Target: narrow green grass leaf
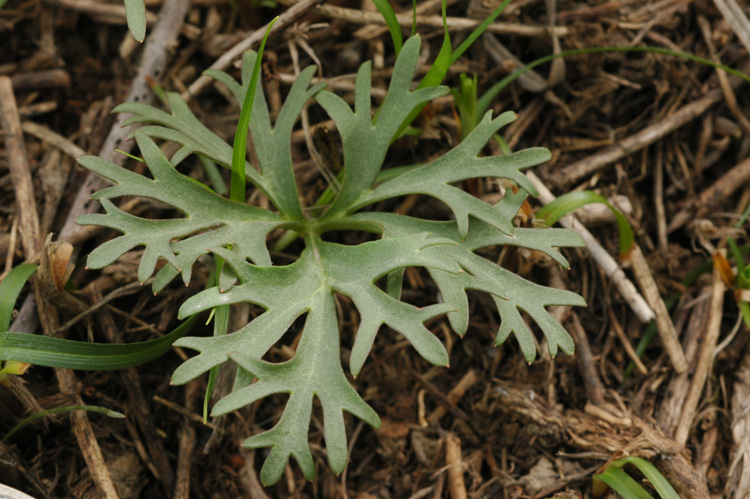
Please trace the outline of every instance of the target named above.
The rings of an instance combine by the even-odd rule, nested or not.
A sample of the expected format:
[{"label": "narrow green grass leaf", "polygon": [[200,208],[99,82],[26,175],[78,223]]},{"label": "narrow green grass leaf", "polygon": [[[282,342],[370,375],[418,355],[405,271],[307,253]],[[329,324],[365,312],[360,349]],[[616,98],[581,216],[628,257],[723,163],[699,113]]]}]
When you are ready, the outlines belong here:
[{"label": "narrow green grass leaf", "polygon": [[[439,52],[435,60],[427,73],[417,86],[418,89],[422,89],[439,86],[444,79],[450,66],[451,48],[451,44],[449,32],[447,26],[446,2],[443,0],[442,9],[442,16],[444,28],[444,38]],[[425,107],[426,103],[414,107],[404,120],[392,138],[392,142],[405,135],[410,128],[411,124]]]},{"label": "narrow green grass leaf", "polygon": [[245,164],[247,137],[260,69],[262,57],[267,39],[273,26],[278,19],[278,15],[269,24],[260,46],[254,65],[249,87],[246,93],[236,131],[232,155],[232,161],[230,191],[230,199],[244,203],[246,189]]},{"label": "narrow green grass leaf", "polygon": [[37,270],[37,265],[28,263],[19,265],[12,269],[0,284],[0,332],[8,332],[15,304],[25,284],[28,280]]},{"label": "narrow green grass leaf", "polygon": [[[442,16],[444,31],[444,36],[441,48],[433,64],[428,72],[419,84],[417,88],[424,88],[437,86],[441,84],[451,64],[451,53],[452,51],[450,37],[447,25],[447,19],[446,2],[443,0],[442,5]],[[420,112],[424,106],[418,108]]]},{"label": "narrow green grass leaf", "polygon": [[503,12],[506,7],[510,4],[511,0],[504,0],[493,12],[490,16],[489,16],[478,26],[474,30],[458,48],[452,53],[449,65],[454,64],[483,33],[494,20]]},{"label": "narrow green grass leaf", "polygon": [[388,0],[372,0],[375,5],[383,17],[389,30],[393,42],[396,58],[400,53],[403,44],[403,40],[400,26],[396,17],[396,15]]},{"label": "narrow green grass leaf", "polygon": [[[213,336],[222,336],[227,334],[228,330],[228,323],[230,315],[230,306],[226,305],[222,305],[213,309],[211,314],[215,314]],[[204,397],[203,414],[203,419],[205,423],[208,420],[210,400],[214,390],[219,374],[220,366],[215,366],[210,370],[206,390]],[[215,256],[215,260],[223,262],[222,257]],[[216,272],[216,282],[218,282],[220,271]]]},{"label": "narrow green grass leaf", "polygon": [[631,249],[634,242],[634,236],[633,231],[626,217],[604,197],[597,193],[590,191],[575,191],[564,194],[538,211],[535,216],[546,225],[550,226],[566,215],[585,205],[596,203],[600,203],[606,206],[611,210],[615,217],[618,225],[620,242],[620,256],[622,257],[628,254]]},{"label": "narrow green grass leaf", "polygon": [[662,499],[680,499],[678,494],[659,470],[651,463],[639,457],[631,456],[616,461],[617,465],[621,467],[627,464],[633,465],[645,476]]},{"label": "narrow green grass leaf", "polygon": [[92,343],[25,333],[9,332],[0,332],[0,360],[14,360],[35,365],[83,370],[112,370],[136,366],[157,358],[169,350],[174,342],[189,332],[195,320],[192,316],[170,333],[160,338],[141,342],[126,344],[112,344]]},{"label": "narrow green grass leaf", "polygon": [[594,481],[598,480],[604,483],[614,491],[619,494],[625,499],[654,499],[654,497],[643,488],[640,484],[621,469],[611,465],[602,473],[594,476]]},{"label": "narrow green grass leaf", "polygon": [[125,418],[125,415],[121,413],[104,407],[91,405],[73,405],[63,407],[55,408],[39,412],[24,419],[15,426],[3,437],[2,442],[7,443],[11,437],[26,425],[36,420],[55,414],[78,411],[86,411],[104,414],[105,416],[117,419],[121,419]]},{"label": "narrow green grass leaf", "polygon": [[205,172],[209,182],[213,187],[214,192],[222,196],[227,195],[229,191],[223,178],[215,162],[203,156],[198,155],[199,160]]}]

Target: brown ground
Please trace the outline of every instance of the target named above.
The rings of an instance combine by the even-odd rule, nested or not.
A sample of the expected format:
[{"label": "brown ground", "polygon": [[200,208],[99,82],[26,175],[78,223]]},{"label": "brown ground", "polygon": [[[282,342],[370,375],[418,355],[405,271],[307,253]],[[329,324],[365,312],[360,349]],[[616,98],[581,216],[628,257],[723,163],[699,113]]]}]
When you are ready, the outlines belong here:
[{"label": "brown ground", "polygon": [[[746,233],[733,227],[750,201],[750,133],[748,87],[701,64],[654,54],[576,56],[515,83],[495,101],[495,111],[516,110],[521,118],[504,135],[514,149],[539,145],[550,148],[554,159],[535,172],[556,195],[581,187],[599,192],[625,208],[645,260],[635,250],[625,272],[644,297],[681,295],[669,315],[660,309],[661,331],[676,330],[688,363],[685,375],[676,374],[681,349],[675,341],[669,356],[659,335],[644,351],[641,368],[624,375],[631,358],[628,349],[643,337],[647,327],[587,250],[566,251],[572,269],[563,273],[528,254],[503,254],[505,266],[541,282],[559,282],[585,296],[589,308],[557,311],[578,344],[576,356],[551,358],[540,345],[540,359],[527,366],[513,340],[495,350],[491,344],[498,322],[479,294],[473,298],[472,325],[464,340],[447,334],[442,320],[431,325],[451,350],[451,369],[430,367],[397,335],[383,331],[356,386],[384,419],[379,432],[350,419],[351,462],[342,477],[329,472],[323,451],[320,420],[314,421],[310,434],[319,474],[315,483],[307,483],[294,463],[277,485],[263,489],[257,482],[263,452],[247,452],[238,445],[257,426],[278,418],[284,400],[274,398],[204,426],[199,422],[205,379],[182,388],[168,385],[181,351],[130,371],[59,373],[38,366],[0,392],[0,434],[26,414],[82,401],[123,411],[128,420],[112,420],[99,415],[63,417],[29,426],[0,450],[0,480],[38,497],[100,497],[96,483],[114,483],[121,497],[502,498],[591,497],[591,477],[609,461],[625,455],[641,456],[656,464],[684,498],[750,497],[749,424],[750,368],[746,325],[739,325],[736,300],[709,266],[687,287],[682,281],[734,237],[748,245]],[[24,219],[17,203],[36,199],[42,232],[59,234],[87,173],[73,162],[71,144],[98,155],[114,122],[108,111],[125,98],[143,49],[131,43],[116,4],[92,4],[105,12],[94,16],[87,0],[10,0],[0,12],[0,75],[10,76],[25,132],[23,140],[35,191],[30,195],[14,186],[9,171],[10,139],[0,151],[0,261],[19,265],[41,241],[23,241]],[[749,34],[740,22],[728,24],[716,5],[735,5],[735,1],[625,0],[586,2],[518,0],[499,19],[511,27],[478,43],[454,67],[446,84],[456,85],[459,72],[479,74],[480,93],[516,66],[497,49],[499,41],[523,63],[554,52],[554,42],[544,28],[556,12],[560,48],[643,45],[681,50],[747,71]],[[389,36],[382,28],[358,22],[369,1],[326,1],[349,9],[356,19],[339,19],[330,11],[306,10],[295,24],[269,40],[264,77],[268,95],[284,94],[293,71],[289,45],[294,44],[303,67],[311,63],[307,48],[323,62],[323,76],[352,75],[363,60],[375,59],[376,88],[384,86],[394,57]],[[194,290],[173,286],[157,297],[133,285],[137,255],[102,272],[86,271],[80,255],[72,279],[84,308],[119,288],[127,291],[66,332],[70,338],[141,341],[171,330],[179,303]],[[164,71],[151,75],[164,89],[182,91],[223,52],[285,8],[256,8],[251,1],[200,0],[193,5]],[[446,150],[457,137],[456,114],[448,98],[430,107],[422,122],[427,137],[398,142],[395,154],[417,161]],[[190,102],[199,118],[230,140],[239,110],[211,86]],[[613,221],[580,216],[609,254],[617,255],[617,232]],[[324,184],[310,164],[303,140],[296,147],[305,194],[314,199]],[[482,18],[491,1],[450,2],[449,17]],[[82,256],[111,234],[79,231],[68,238]],[[54,311],[46,307],[42,328],[65,322],[71,314],[55,289]],[[431,45],[431,61],[442,37],[439,27],[420,26],[419,32]],[[410,276],[415,301],[434,292],[416,273]],[[110,470],[85,461],[96,441]],[[468,185],[479,195],[493,195],[491,182]],[[454,47],[468,31],[452,30]],[[161,1],[152,0],[148,8],[158,14]],[[515,28],[538,27],[523,34]],[[56,146],[51,131],[63,138]],[[717,342],[725,346],[714,358]],[[406,9],[411,2],[392,1]]]}]

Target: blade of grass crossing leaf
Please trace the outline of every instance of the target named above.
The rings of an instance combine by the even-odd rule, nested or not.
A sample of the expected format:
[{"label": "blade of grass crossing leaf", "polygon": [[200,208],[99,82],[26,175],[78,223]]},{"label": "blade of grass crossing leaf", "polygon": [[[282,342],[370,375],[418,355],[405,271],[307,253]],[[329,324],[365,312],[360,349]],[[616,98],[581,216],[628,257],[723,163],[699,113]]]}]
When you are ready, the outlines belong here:
[{"label": "blade of grass crossing leaf", "polygon": [[27,263],[19,265],[12,269],[6,276],[0,284],[0,332],[4,332],[9,330],[11,320],[15,304],[25,284],[28,280],[37,270],[37,265]]},{"label": "blade of grass crossing leaf", "polygon": [[[436,58],[428,72],[418,85],[418,89],[437,86],[441,84],[450,67],[451,47],[450,37],[447,26],[446,2],[443,0],[442,5],[442,14],[444,29],[444,39],[440,50]],[[425,103],[418,106],[409,113],[399,129],[394,136],[392,142],[403,136],[412,123],[425,107]]]},{"label": "blade of grass crossing leaf", "polygon": [[24,426],[34,421],[50,415],[76,411],[85,411],[99,413],[111,418],[120,419],[125,418],[125,415],[121,413],[104,407],[91,405],[73,405],[63,407],[55,408],[39,412],[24,419],[15,426],[3,437],[2,442],[7,443],[12,436],[16,433]]},{"label": "blade of grass crossing leaf", "polygon": [[372,0],[384,19],[390,33],[393,42],[396,58],[400,53],[403,44],[403,40],[401,30],[395,12],[388,1],[389,0]]},{"label": "blade of grass crossing leaf", "polygon": [[[270,22],[261,42],[251,75],[248,89],[245,95],[237,128],[233,148],[232,165],[230,183],[230,199],[241,203],[245,203],[246,189],[245,160],[247,139],[253,104],[259,77],[263,53],[268,37],[273,26],[279,18],[278,16]],[[230,311],[229,306],[222,306],[214,309],[215,314],[214,331],[214,337],[226,334]],[[214,367],[209,374],[209,380],[204,398],[203,417],[205,422],[208,416],[208,406],[218,375],[218,367]],[[223,265],[223,260],[218,255],[215,259],[217,271],[215,284],[218,285]]]},{"label": "blade of grass crossing leaf", "polygon": [[[452,51],[450,37],[447,25],[447,13],[445,0],[442,1],[442,17],[444,29],[444,38],[439,52],[433,64],[428,72],[419,84],[417,88],[435,87],[441,84],[445,77],[451,64],[451,53]],[[421,106],[417,109],[420,111],[425,106]]]},{"label": "blade of grass crossing leaf", "polygon": [[[214,322],[214,327],[213,336],[219,336],[226,335],[228,330],[228,324],[230,313],[230,305],[224,305],[213,309],[215,313]],[[204,424],[208,418],[210,400],[214,390],[218,378],[220,366],[216,366],[209,371],[209,377],[204,398],[203,413]],[[217,274],[217,283],[218,281],[218,272]]]},{"label": "blade of grass crossing leaf", "polygon": [[195,317],[190,317],[170,333],[160,338],[141,342],[125,344],[112,344],[92,343],[24,333],[10,332],[0,332],[0,360],[14,360],[35,365],[83,370],[112,370],[136,366],[157,358],[168,351],[176,340],[187,334],[195,321]]},{"label": "blade of grass crossing leaf", "polygon": [[622,213],[618,210],[604,197],[592,191],[575,191],[564,194],[538,211],[536,217],[548,226],[553,224],[566,215],[585,205],[595,203],[600,203],[606,206],[611,210],[615,217],[618,225],[620,241],[620,256],[626,255],[632,247],[634,240],[634,236],[632,228],[627,220]]},{"label": "blade of grass crossing leaf", "polygon": [[600,480],[625,499],[655,499],[652,495],[645,490],[640,484],[621,469],[611,466],[602,473],[594,476],[594,480]]},{"label": "blade of grass crossing leaf", "polygon": [[127,22],[129,30],[134,38],[139,42],[143,42],[145,37],[146,27],[146,12],[144,0],[124,0]]},{"label": "blade of grass crossing leaf", "polygon": [[145,161],[141,158],[131,154],[116,147],[115,151],[129,158],[139,162],[141,163],[145,163]]},{"label": "blade of grass crossing leaf", "polygon": [[244,203],[245,199],[246,186],[245,165],[246,148],[248,131],[261,63],[263,53],[267,39],[273,26],[278,19],[278,16],[270,22],[260,45],[251,76],[249,87],[246,93],[236,131],[233,148],[230,191],[230,199]]},{"label": "blade of grass crossing leaf", "polygon": [[474,30],[459,46],[452,54],[450,59],[449,66],[456,62],[476,40],[480,36],[481,36],[488,27],[504,10],[512,0],[504,0],[502,4],[497,7],[493,13],[489,16],[478,26]]},{"label": "blade of grass crossing leaf", "polygon": [[512,72],[494,85],[480,98],[477,104],[478,114],[482,114],[488,109],[490,104],[500,92],[522,74],[540,65],[556,59],[585,54],[626,52],[624,53],[654,53],[676,57],[707,65],[717,69],[721,69],[746,81],[750,82],[750,76],[732,68],[701,57],[686,53],[678,52],[659,47],[590,47],[592,48],[575,49],[561,52],[557,54],[551,54],[538,59]]},{"label": "blade of grass crossing leaf", "polygon": [[210,184],[213,186],[213,190],[218,194],[223,196],[229,193],[225,182],[215,162],[209,159],[199,155],[198,157]]},{"label": "blade of grass crossing leaf", "polygon": [[662,499],[680,499],[680,497],[671,485],[658,469],[650,462],[638,457],[631,456],[615,461],[621,466],[628,464],[635,466],[649,481],[653,487]]}]

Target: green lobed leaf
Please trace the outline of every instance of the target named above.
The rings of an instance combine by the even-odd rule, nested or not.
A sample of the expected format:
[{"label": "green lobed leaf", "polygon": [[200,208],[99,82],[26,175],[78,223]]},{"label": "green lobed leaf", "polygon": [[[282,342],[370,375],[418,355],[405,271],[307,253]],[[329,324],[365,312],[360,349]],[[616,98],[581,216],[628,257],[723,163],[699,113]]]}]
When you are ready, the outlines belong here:
[{"label": "green lobed leaf", "polygon": [[126,19],[129,30],[134,38],[139,42],[144,42],[147,24],[145,4],[144,0],[124,0],[124,4],[126,13]]},{"label": "green lobed leaf", "polygon": [[452,184],[469,178],[486,177],[499,177],[512,180],[528,192],[537,195],[535,187],[520,171],[548,160],[551,156],[548,150],[541,148],[531,148],[508,155],[499,156],[479,157],[479,153],[492,135],[501,127],[515,119],[515,113],[507,112],[492,120],[489,113],[464,141],[452,150],[431,162],[409,171],[366,192],[353,205],[351,212],[382,200],[414,193],[430,195],[443,201],[453,212],[457,222],[460,234],[463,238],[467,235],[470,215],[491,225],[508,234],[513,234],[513,227],[510,219],[504,217],[490,205],[478,199]]},{"label": "green lobed leaf", "polygon": [[[183,384],[231,359],[239,366],[233,391],[215,405],[213,414],[223,414],[276,393],[289,395],[282,417],[274,427],[247,440],[246,447],[272,447],[260,477],[266,485],[278,480],[291,457],[310,479],[315,471],[307,436],[315,397],[324,409],[324,430],[330,465],[335,472],[343,469],[347,458],[344,410],[377,427],[379,418],[348,383],[341,360],[339,326],[334,298],[337,294],[349,297],[361,316],[351,350],[349,369],[355,376],[361,371],[381,327],[386,326],[403,335],[425,359],[437,365],[448,365],[447,349],[425,323],[445,313],[459,335],[468,332],[468,289],[490,293],[501,318],[497,344],[514,333],[527,360],[535,358],[535,342],[521,314],[526,312],[547,336],[550,352],[573,352],[572,339],[545,309],[550,305],[584,305],[576,294],[533,284],[475,253],[482,248],[505,245],[540,250],[565,267],[568,263],[557,248],[582,245],[579,237],[567,230],[514,227],[513,220],[529,192],[536,192],[520,171],[550,158],[548,150],[532,149],[501,157],[478,157],[490,137],[516,117],[510,112],[493,119],[489,112],[460,146],[427,164],[381,173],[389,145],[407,116],[426,102],[447,92],[443,86],[411,90],[420,44],[418,36],[406,41],[396,62],[389,90],[377,117],[372,118],[370,66],[364,63],[358,73],[353,108],[333,93],[309,86],[314,68],[301,72],[273,126],[260,85],[254,97],[250,128],[260,167],[246,170],[247,178],[266,194],[278,213],[226,200],[176,171],[173,166],[194,152],[226,167],[231,161],[231,148],[202,126],[175,93],[169,97],[171,114],[132,104],[119,109],[137,113],[132,122],[154,122],[134,133],[153,178],[134,174],[100,159],[88,158],[83,164],[116,183],[96,195],[105,205],[105,214],[91,215],[81,221],[119,229],[124,235],[105,243],[90,256],[90,266],[101,266],[136,246],[145,246],[141,277],[150,276],[160,258],[166,261],[153,282],[158,291],[181,272],[186,283],[196,259],[209,251],[224,263],[216,285],[186,300],[179,309],[180,318],[237,303],[251,303],[263,311],[240,329],[216,337],[183,337],[175,344],[199,352],[176,369],[171,382]],[[340,191],[331,195],[330,205],[303,214],[291,162],[291,131],[305,102],[313,95],[338,126],[344,154]],[[380,201],[409,194],[428,194],[447,204],[456,220],[437,222],[388,213],[357,212]],[[439,303],[419,307],[399,300],[405,267],[425,267],[440,291]],[[182,219],[145,220],[122,212],[108,199],[122,195],[149,197],[181,211]],[[305,244],[297,260],[287,265],[272,265],[265,243],[267,235],[277,227],[300,234]],[[499,177],[513,181],[520,189],[508,189],[500,202],[493,206],[462,191],[456,184],[468,178]],[[264,361],[264,356],[300,319],[305,321],[293,359],[277,364]],[[242,86],[224,73],[210,72],[242,102],[245,98],[255,54],[244,56]],[[322,240],[324,232],[353,229],[374,234],[380,239],[356,245],[342,245]],[[181,148],[169,162],[148,136],[175,141]],[[385,290],[376,283],[385,276]]]},{"label": "green lobed leaf", "polygon": [[[572,338],[552,317],[544,308],[551,305],[585,306],[585,301],[578,295],[569,291],[553,289],[531,283],[473,252],[479,249],[492,246],[515,246],[537,250],[546,254],[566,269],[569,263],[555,247],[581,247],[585,244],[576,233],[563,229],[538,229],[516,228],[512,236],[505,234],[494,227],[473,218],[466,239],[461,239],[455,222],[441,222],[429,221],[388,213],[363,213],[355,218],[380,223],[384,228],[386,236],[403,237],[416,232],[429,232],[438,237],[454,241],[456,245],[442,245],[429,248],[430,252],[442,254],[444,259],[451,259],[460,265],[463,272],[452,275],[436,268],[427,269],[438,287],[442,300],[454,309],[447,314],[454,332],[462,336],[467,332],[469,312],[466,290],[473,289],[491,294],[501,318],[501,325],[496,338],[496,345],[503,343],[512,332],[516,338],[527,361],[532,362],[537,355],[532,333],[521,316],[520,311],[528,313],[540,327],[547,338],[549,351],[554,356],[559,348],[572,355],[574,346]],[[511,202],[518,205],[518,198]]]},{"label": "green lobed leaf", "polygon": [[380,424],[380,419],[371,407],[352,388],[341,367],[336,306],[330,293],[321,290],[312,298],[313,306],[307,318],[303,335],[298,348],[298,354],[290,361],[280,364],[272,364],[238,353],[231,354],[233,360],[258,378],[258,382],[236,391],[221,400],[214,408],[214,414],[224,414],[273,393],[288,393],[290,397],[281,419],[273,429],[250,438],[245,442],[245,446],[252,448],[272,446],[271,452],[261,470],[261,479],[264,484],[275,483],[281,475],[290,456],[294,456],[308,479],[314,478],[314,468],[307,440],[313,398],[317,396],[323,409],[325,437],[329,463],[333,471],[338,474],[345,468],[347,457],[347,443],[343,411],[347,411],[377,428]]},{"label": "green lobed leaf", "polygon": [[[134,173],[98,157],[86,156],[79,160],[80,164],[117,184],[96,193],[92,198],[101,200],[106,213],[83,215],[76,220],[78,224],[106,226],[120,231],[124,234],[103,244],[89,255],[87,265],[91,268],[101,268],[113,262],[125,253],[139,246],[146,246],[139,266],[138,278],[143,283],[153,274],[159,258],[163,257],[170,265],[159,278],[154,289],[159,290],[181,271],[185,284],[191,280],[192,266],[196,259],[207,252],[208,245],[234,244],[236,253],[266,265],[270,262],[264,238],[270,231],[284,223],[280,217],[269,211],[224,199],[176,170],[152,140],[137,130],[135,136],[153,179]],[[146,219],[131,215],[118,208],[109,200],[121,196],[136,196],[152,198],[177,209],[184,214],[184,218],[160,220]]]},{"label": "green lobed leaf", "polygon": [[[253,112],[250,118],[250,128],[259,162],[260,172],[248,164],[245,173],[249,181],[261,190],[284,216],[291,220],[301,220],[302,216],[294,179],[290,146],[292,129],[300,111],[307,101],[325,85],[321,84],[308,88],[315,71],[314,66],[305,69],[298,77],[286,98],[275,124],[271,124],[269,112],[261,86],[257,89],[253,103]],[[182,146],[184,150],[179,156],[196,153],[209,159],[224,167],[232,169],[232,147],[203,125],[190,110],[178,93],[168,92],[167,96],[171,114],[139,103],[126,103],[115,107],[114,112],[134,113],[133,117],[126,120],[123,126],[145,122],[159,124],[142,127],[137,130],[151,137],[172,141]],[[224,83],[235,95],[240,103],[244,102],[245,92],[256,57],[255,52],[247,52],[243,58],[243,80],[244,86],[240,87],[230,76],[218,71],[208,71],[205,73]]]},{"label": "green lobed leaf", "polygon": [[355,105],[353,111],[342,98],[328,91],[321,91],[315,96],[318,102],[335,122],[342,139],[344,162],[342,187],[333,204],[326,213],[322,220],[339,217],[351,208],[362,193],[371,188],[383,164],[390,142],[411,110],[423,103],[447,94],[448,87],[432,87],[410,91],[411,85],[419,54],[420,38],[416,36],[407,40],[396,63],[387,95],[380,109],[377,122],[373,124],[370,93],[371,85],[371,65],[368,61],[359,68],[355,86]]}]

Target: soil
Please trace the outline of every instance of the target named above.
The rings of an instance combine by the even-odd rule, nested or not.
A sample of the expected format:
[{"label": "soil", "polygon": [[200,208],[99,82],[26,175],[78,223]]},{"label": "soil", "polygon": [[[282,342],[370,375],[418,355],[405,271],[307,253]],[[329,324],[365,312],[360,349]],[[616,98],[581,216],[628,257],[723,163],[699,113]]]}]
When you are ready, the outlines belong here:
[{"label": "soil", "polygon": [[[347,415],[350,460],[343,475],[331,473],[325,455],[321,414],[314,413],[309,435],[318,477],[309,483],[292,459],[279,483],[263,488],[258,478],[266,450],[244,450],[242,440],[279,419],[286,399],[276,396],[203,425],[201,412],[207,379],[171,387],[170,374],[191,352],[174,349],[156,361],[129,370],[72,372],[36,366],[0,387],[0,434],[39,410],[86,403],[121,411],[126,419],[111,419],[96,413],[52,416],[29,424],[0,447],[0,481],[36,497],[209,498],[594,498],[593,476],[627,455],[641,457],[655,465],[683,498],[750,498],[750,356],[747,325],[738,309],[737,268],[727,240],[748,245],[747,222],[740,218],[750,204],[750,103],[747,83],[702,63],[665,54],[620,52],[577,55],[542,65],[513,82],[492,103],[494,113],[514,109],[520,118],[501,132],[510,149],[547,146],[553,159],[533,171],[555,195],[582,189],[596,191],[621,208],[634,230],[636,247],[618,258],[620,236],[610,212],[583,209],[578,219],[625,272],[605,271],[590,249],[565,249],[568,271],[533,253],[499,248],[484,254],[530,280],[576,291],[588,301],[585,308],[558,307],[553,313],[576,340],[576,354],[550,357],[540,333],[537,360],[527,365],[514,338],[495,348],[494,339],[500,320],[486,295],[472,294],[470,332],[459,339],[443,317],[428,324],[450,351],[450,368],[436,367],[423,360],[398,333],[382,330],[355,387],[384,420],[378,431]],[[99,272],[85,268],[85,255],[115,234],[107,230],[63,230],[74,213],[76,196],[87,188],[88,172],[73,161],[83,153],[100,155],[114,124],[113,107],[127,98],[145,49],[128,34],[120,4],[78,0],[9,0],[0,10],[0,77],[9,76],[13,92],[0,90],[4,121],[14,96],[24,134],[10,134],[5,122],[0,146],[0,260],[3,272],[25,261],[46,261],[33,291],[45,304],[19,313],[31,332],[51,331],[87,309],[91,314],[58,332],[71,339],[116,342],[142,341],[166,334],[177,326],[176,311],[186,298],[201,289],[211,269],[210,261],[196,263],[191,287],[172,285],[157,296],[137,284],[138,250]],[[455,88],[461,73],[478,75],[479,95],[521,65],[562,50],[614,46],[655,47],[688,53],[748,72],[749,8],[747,2],[666,0],[560,1],[517,0],[504,11],[492,33],[483,35],[451,69],[445,83]],[[294,78],[294,67],[320,63],[320,73],[341,96],[353,96],[353,77],[362,61],[373,60],[374,102],[379,103],[395,58],[391,38],[369,0],[313,1],[269,40],[264,59],[264,87],[273,111]],[[183,92],[224,53],[289,8],[275,2],[199,0],[190,6],[176,42],[168,44],[165,68],[148,75],[147,100],[159,89]],[[434,101],[416,121],[423,133],[397,141],[387,161],[393,165],[424,161],[446,151],[459,140],[461,121],[451,96]],[[220,86],[209,85],[190,98],[190,107],[209,128],[231,143],[240,108]],[[306,202],[314,201],[327,184],[313,165],[301,130],[294,137],[295,166]],[[449,1],[449,27],[454,48],[470,33],[459,21],[486,18],[499,1]],[[424,42],[419,74],[428,70],[442,42],[439,1],[419,1],[432,23],[420,20],[417,30]],[[409,268],[405,298],[412,303],[434,303],[435,288],[426,275]],[[438,202],[412,197],[381,207],[415,215],[441,213]],[[348,355],[357,315],[351,303],[340,296],[344,356]],[[465,189],[488,201],[498,198],[496,181],[466,182]],[[158,218],[165,207],[127,198],[132,213]],[[269,353],[270,360],[289,359],[291,335]],[[180,0],[148,0],[148,10],[155,15]],[[630,465],[624,469],[655,495],[643,475]],[[522,224],[534,224],[531,214],[544,204],[534,198]],[[311,124],[327,119],[319,107],[310,106]],[[394,9],[409,14],[412,2],[393,0]],[[182,172],[203,180],[198,161]],[[27,187],[14,175],[21,164],[31,182]],[[359,243],[361,235],[339,234],[340,242]],[[43,244],[47,234],[73,246]],[[30,217],[38,219],[38,234],[29,236]],[[211,334],[203,319],[192,333]],[[71,257],[69,283],[62,271]],[[499,155],[495,142],[484,152]]]}]

